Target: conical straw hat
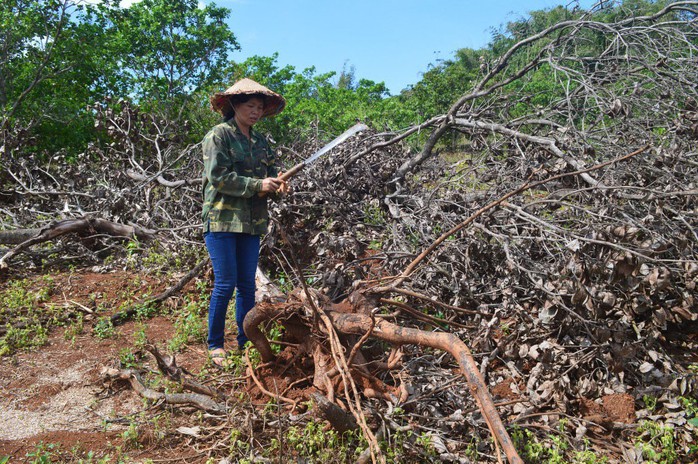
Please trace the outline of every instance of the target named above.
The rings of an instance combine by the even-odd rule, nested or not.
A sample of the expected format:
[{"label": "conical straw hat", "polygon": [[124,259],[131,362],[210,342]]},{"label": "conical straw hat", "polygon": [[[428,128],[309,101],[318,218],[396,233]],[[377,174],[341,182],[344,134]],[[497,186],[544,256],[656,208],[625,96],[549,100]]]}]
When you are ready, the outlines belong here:
[{"label": "conical straw hat", "polygon": [[223,92],[214,94],[210,99],[211,108],[215,111],[220,112],[222,108],[230,97],[235,95],[258,94],[264,97],[264,112],[263,116],[267,117],[276,115],[283,111],[286,103],[283,97],[251,79],[247,78],[243,78],[235,83],[235,84]]}]

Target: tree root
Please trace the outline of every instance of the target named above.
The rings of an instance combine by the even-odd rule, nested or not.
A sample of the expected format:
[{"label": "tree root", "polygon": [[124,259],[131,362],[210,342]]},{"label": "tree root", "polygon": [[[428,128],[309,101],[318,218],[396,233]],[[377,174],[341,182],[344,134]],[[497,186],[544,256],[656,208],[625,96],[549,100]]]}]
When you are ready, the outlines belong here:
[{"label": "tree root", "polygon": [[[471,391],[492,434],[496,438],[495,445],[500,445],[510,463],[523,463],[516,451],[512,441],[497,411],[484,381],[468,347],[455,334],[431,332],[398,326],[383,320],[375,320],[368,315],[327,310],[319,311],[322,319],[326,318],[339,333],[363,336],[368,333],[373,337],[396,345],[413,344],[438,349],[450,353],[457,361],[470,386]],[[244,321],[245,332],[266,362],[274,359],[268,341],[259,328],[261,323],[272,318],[276,314],[271,310],[254,307]]]},{"label": "tree root", "polygon": [[245,351],[245,359],[248,367],[247,370],[248,373],[258,388],[266,395],[278,401],[284,402],[292,405],[294,409],[297,405],[297,401],[287,398],[281,395],[274,394],[265,388],[255,374],[249,356],[248,351]]},{"label": "tree root", "polygon": [[[428,332],[423,330],[401,327],[383,320],[378,320],[373,327],[373,337],[396,344],[415,344],[442,350],[451,354],[457,361],[470,385],[471,391],[487,424],[497,441],[502,447],[510,463],[523,463],[517,452],[509,435],[497,412],[484,380],[481,375],[469,349],[456,335],[449,333]],[[333,312],[329,311],[328,315],[339,331],[346,333],[361,334],[372,328],[371,318],[365,315]]]},{"label": "tree root", "polygon": [[354,416],[348,413],[343,409],[331,401],[325,396],[318,392],[311,393],[311,397],[318,409],[321,416],[331,424],[333,428],[341,434],[345,432],[357,430],[359,427]]}]

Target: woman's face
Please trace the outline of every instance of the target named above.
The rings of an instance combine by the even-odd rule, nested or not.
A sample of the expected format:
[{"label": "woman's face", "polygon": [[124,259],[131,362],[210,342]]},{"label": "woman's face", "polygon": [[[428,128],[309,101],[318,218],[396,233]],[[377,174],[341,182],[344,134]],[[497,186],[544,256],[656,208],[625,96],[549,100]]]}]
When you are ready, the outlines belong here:
[{"label": "woman's face", "polygon": [[247,129],[251,127],[262,117],[264,108],[264,103],[262,99],[257,97],[254,97],[245,102],[234,104],[233,106],[235,113],[235,118],[237,123],[246,127]]}]

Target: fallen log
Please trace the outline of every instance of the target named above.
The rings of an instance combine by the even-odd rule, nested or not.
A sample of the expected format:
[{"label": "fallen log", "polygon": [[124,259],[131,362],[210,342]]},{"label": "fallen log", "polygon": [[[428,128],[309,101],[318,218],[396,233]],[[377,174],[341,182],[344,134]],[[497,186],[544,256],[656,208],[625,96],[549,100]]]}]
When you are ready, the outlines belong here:
[{"label": "fallen log", "polygon": [[22,229],[6,230],[0,231],[0,244],[9,245],[16,245],[20,244],[25,241],[30,239],[40,233],[42,229],[38,228],[31,228],[29,229]]},{"label": "fallen log", "polygon": [[140,240],[147,240],[153,238],[156,232],[139,226],[134,224],[121,224],[112,222],[104,219],[88,217],[64,220],[52,224],[44,228],[38,230],[36,234],[22,242],[16,247],[8,252],[0,258],[0,269],[7,269],[9,260],[24,250],[36,244],[46,242],[66,234],[73,233],[86,233],[90,235],[99,234],[104,234],[117,237],[132,238],[137,238]]}]

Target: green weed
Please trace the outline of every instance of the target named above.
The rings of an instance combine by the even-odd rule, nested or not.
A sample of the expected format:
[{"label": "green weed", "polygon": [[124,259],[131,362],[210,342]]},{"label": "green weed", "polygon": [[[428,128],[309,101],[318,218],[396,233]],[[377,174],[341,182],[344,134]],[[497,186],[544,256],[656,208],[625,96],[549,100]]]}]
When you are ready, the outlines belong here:
[{"label": "green weed", "polygon": [[[607,458],[585,449],[580,451],[574,450],[570,451],[570,445],[563,435],[565,425],[563,421],[558,427],[560,435],[552,434],[547,437],[549,441],[543,442],[530,430],[514,427],[511,433],[511,436],[515,446],[521,457],[526,463],[537,463],[566,464],[570,462],[577,464],[603,464],[607,463]],[[572,461],[567,460],[570,453],[572,456]]]},{"label": "green weed", "polygon": [[207,322],[202,314],[206,314],[202,310],[203,301],[193,301],[189,300],[175,319],[175,332],[169,342],[167,347],[172,351],[178,352],[185,346],[190,343],[196,343],[205,341],[207,333]]},{"label": "green weed", "polygon": [[120,350],[119,355],[119,360],[121,368],[133,368],[139,366],[139,360],[137,356],[132,352],[130,348],[125,347]]},{"label": "green weed", "polygon": [[126,263],[129,268],[134,267],[137,263],[137,257],[138,253],[141,249],[139,240],[133,239],[126,244]]},{"label": "green weed", "polygon": [[138,441],[138,425],[134,422],[130,422],[130,423],[127,429],[123,431],[121,435],[124,442],[125,448],[136,448],[139,446]]},{"label": "green weed", "polygon": [[[245,359],[245,354],[236,350],[230,350],[227,359],[227,364],[224,370],[235,376],[240,376],[244,375],[247,367],[247,363]],[[261,364],[261,357],[258,351],[254,349],[249,349],[248,354],[252,368],[255,368]],[[243,401],[244,395],[240,394],[240,401]],[[247,345],[250,345],[249,341]]]},{"label": "green weed", "polygon": [[284,293],[288,293],[292,291],[294,286],[292,279],[282,270],[276,275],[275,282],[280,290]]},{"label": "green weed", "polygon": [[673,427],[661,425],[651,421],[642,421],[638,428],[639,435],[637,438],[636,444],[640,447],[643,458],[659,464],[671,464],[677,462],[678,456],[675,439],[675,431]]},{"label": "green weed", "polygon": [[6,334],[0,342],[0,356],[10,355],[20,349],[25,349],[35,347],[42,346],[47,342],[48,336],[48,329],[39,323],[35,323],[22,327],[15,327],[11,325],[7,326]]},{"label": "green weed", "polygon": [[311,458],[317,462],[329,461],[332,462],[344,462],[347,456],[352,454],[349,445],[355,441],[355,435],[347,433],[340,435],[336,430],[326,430],[324,426],[321,422],[310,421],[303,427],[293,426],[288,429],[285,435],[285,439],[288,446],[297,453],[299,457]]},{"label": "green weed", "polygon": [[165,253],[156,250],[158,244],[156,243],[145,251],[141,261],[143,267],[149,270],[150,275],[158,275],[165,271],[173,260],[169,253]]},{"label": "green weed", "polygon": [[169,430],[173,427],[171,415],[167,410],[161,414],[157,415],[150,419],[150,429],[153,435],[153,439],[157,442],[161,442],[165,439],[167,435]]},{"label": "green weed", "polygon": [[[578,464],[608,464],[608,458],[598,456],[595,452],[588,450],[584,450],[582,451],[575,451],[573,454],[573,463]],[[585,446],[588,447],[589,445],[588,441],[585,438]]]},{"label": "green weed", "polygon": [[54,290],[54,282],[52,276],[45,276],[39,281],[40,287],[33,291],[31,287],[37,283],[26,279],[10,282],[0,294],[0,324],[5,324],[7,328],[5,335],[0,339],[0,356],[10,355],[16,351],[44,345],[47,341],[50,326],[60,323],[62,317],[53,306],[46,304]]},{"label": "green weed", "polygon": [[473,437],[467,447],[464,453],[467,458],[476,463],[480,455],[479,446],[480,442],[477,437]]},{"label": "green weed", "polygon": [[105,316],[99,318],[93,328],[93,333],[97,338],[102,339],[114,338],[117,334],[117,331],[112,322],[110,316]]},{"label": "green weed", "polygon": [[242,439],[242,432],[238,429],[232,429],[230,435],[228,442],[228,448],[231,455],[235,456],[239,456],[248,455],[250,448],[250,444]]},{"label": "green weed", "polygon": [[688,418],[698,416],[698,402],[695,398],[689,397],[679,397],[679,401],[683,406]]},{"label": "green weed", "polygon": [[651,412],[655,411],[657,406],[657,398],[653,396],[645,394],[642,398],[646,408]]},{"label": "green weed", "polygon": [[[34,449],[26,454],[26,459],[21,461],[33,464],[47,464],[61,462],[68,462],[80,464],[107,464],[125,462],[119,459],[114,459],[108,454],[101,457],[97,457],[95,452],[82,449],[82,447],[78,445],[69,450],[61,449],[61,445],[53,443],[47,443],[39,442]],[[0,457],[0,464],[8,464],[10,461],[10,456]]]},{"label": "green weed", "polygon": [[516,448],[524,461],[529,462],[542,462],[543,458],[547,456],[547,449],[530,430],[518,428],[515,428],[510,434]]},{"label": "green weed", "polygon": [[146,332],[146,325],[142,322],[138,322],[135,327],[133,336],[134,340],[134,347],[138,350],[142,350],[145,346],[147,344],[148,340]]},{"label": "green weed", "polygon": [[[151,303],[146,302],[144,303],[140,303],[135,306],[135,314],[136,312],[135,319],[138,320],[142,320],[151,318],[157,314],[158,310],[156,306]],[[147,298],[147,295],[144,295],[144,298]]]},{"label": "green weed", "polygon": [[[279,321],[275,321],[268,327],[266,337],[270,342],[277,341],[281,340],[283,335],[283,325],[278,322]],[[271,343],[271,349],[274,354],[278,354],[281,350],[281,345],[275,343]]]},{"label": "green weed", "polygon": [[380,227],[385,225],[387,220],[385,212],[383,211],[377,203],[370,203],[365,206],[363,211],[364,219],[364,223],[368,225]]},{"label": "green weed", "polygon": [[416,439],[416,444],[420,446],[425,451],[426,456],[435,457],[438,455],[434,446],[432,442],[431,434],[427,433],[421,433]]},{"label": "green weed", "polygon": [[75,343],[77,336],[82,334],[84,331],[84,318],[82,313],[78,313],[76,317],[72,320],[70,324],[66,329],[64,333],[64,339],[71,342],[71,344]]},{"label": "green weed", "polygon": [[372,239],[369,244],[368,247],[369,249],[378,251],[383,249],[383,245],[382,241],[374,239]]},{"label": "green weed", "polygon": [[35,449],[27,454],[28,461],[34,464],[49,464],[53,462],[52,455],[57,451],[58,447],[57,445],[52,443],[46,444],[42,442],[37,445]]},{"label": "green weed", "polygon": [[667,128],[663,127],[656,127],[652,128],[652,133],[657,136],[660,137],[661,137],[665,136],[667,132]]},{"label": "green weed", "polygon": [[391,434],[389,440],[382,440],[380,443],[381,449],[385,455],[387,463],[400,463],[405,461],[405,455],[404,450],[412,447],[409,444],[413,432],[409,431],[398,431]]}]

